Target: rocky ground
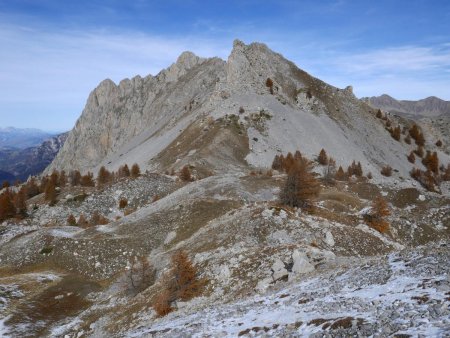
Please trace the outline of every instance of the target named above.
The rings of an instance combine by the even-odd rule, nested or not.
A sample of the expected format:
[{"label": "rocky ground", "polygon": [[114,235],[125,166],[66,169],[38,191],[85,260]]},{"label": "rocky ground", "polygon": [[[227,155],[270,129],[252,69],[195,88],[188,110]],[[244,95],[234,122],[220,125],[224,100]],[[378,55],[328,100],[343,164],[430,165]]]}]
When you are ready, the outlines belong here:
[{"label": "rocky ground", "polygon": [[[64,188],[59,194],[57,205],[49,208],[38,195],[30,202],[33,207],[29,219],[15,224],[5,222],[1,227],[0,270],[1,333],[5,336],[105,337],[140,336],[328,336],[385,336],[397,334],[444,336],[449,327],[448,311],[449,202],[448,197],[414,188],[397,188],[374,184],[362,179],[328,185],[323,184],[314,214],[277,205],[277,197],[285,175],[246,174],[211,176],[188,184],[168,175],[145,174],[136,179],[127,179],[101,189]],[[177,303],[177,311],[159,320],[151,308],[151,300],[158,291],[156,284],[137,295],[130,291],[125,272],[133,257],[143,255],[149,258],[159,276],[167,266],[171,254],[178,249],[186,249],[209,282],[203,295],[186,303]],[[392,211],[390,232],[382,234],[364,224],[362,214],[377,193],[386,197]],[[109,224],[82,228],[65,224],[68,214],[89,216],[97,210],[109,218]],[[120,198],[127,198],[132,209],[128,215],[117,205]]]}]

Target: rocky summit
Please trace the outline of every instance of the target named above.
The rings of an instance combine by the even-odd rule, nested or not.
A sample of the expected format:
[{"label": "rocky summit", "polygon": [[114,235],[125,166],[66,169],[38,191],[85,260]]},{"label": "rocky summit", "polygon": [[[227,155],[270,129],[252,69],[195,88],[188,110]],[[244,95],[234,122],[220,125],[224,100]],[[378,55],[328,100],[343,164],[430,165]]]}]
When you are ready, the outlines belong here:
[{"label": "rocky summit", "polygon": [[403,104],[403,112],[392,111],[371,100],[355,98],[351,86],[341,89],[318,80],[260,42],[246,45],[237,39],[227,60],[202,58],[185,51],[170,67],[153,76],[127,78],[118,84],[106,79],[90,93],[85,108],[61,149],[42,175],[14,187],[2,189],[0,200],[0,335],[15,337],[260,337],[445,337],[450,331],[450,281],[448,276],[450,253],[450,180],[449,129],[442,128],[439,104],[433,104],[433,115],[417,118],[416,111]]}]

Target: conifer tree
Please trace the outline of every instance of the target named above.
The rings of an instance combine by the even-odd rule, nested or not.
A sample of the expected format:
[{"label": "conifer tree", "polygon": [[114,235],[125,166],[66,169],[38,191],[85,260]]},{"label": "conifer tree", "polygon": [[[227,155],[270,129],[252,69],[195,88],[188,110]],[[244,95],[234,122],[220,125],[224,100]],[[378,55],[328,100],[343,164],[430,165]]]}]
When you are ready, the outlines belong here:
[{"label": "conifer tree", "polygon": [[72,187],[73,186],[79,186],[81,181],[81,174],[78,170],[74,170],[70,172],[70,178]]},{"label": "conifer tree", "polygon": [[342,167],[343,166],[339,166],[339,167],[336,173],[335,178],[340,181],[342,181],[346,179],[346,175]]},{"label": "conifer tree", "polygon": [[415,156],[413,151],[411,151],[409,155],[408,154],[407,158],[409,162],[414,164],[415,162]]},{"label": "conifer tree", "polygon": [[67,178],[66,174],[64,170],[63,169],[60,173],[59,177],[59,181],[58,185],[62,188],[66,186],[67,182]]},{"label": "conifer tree", "polygon": [[111,178],[111,174],[103,165],[99,170],[98,174],[97,175],[97,182],[98,186],[102,186],[110,182]]},{"label": "conifer tree", "polygon": [[275,155],[275,156],[272,163],[272,169],[280,171],[282,168],[282,163],[281,159],[279,155]]},{"label": "conifer tree", "polygon": [[93,174],[90,172],[86,173],[88,174],[82,176],[80,182],[81,186],[86,187],[91,187],[95,186],[95,184],[93,178]]},{"label": "conifer tree", "polygon": [[118,173],[120,178],[129,177],[130,177],[130,172],[129,168],[127,164],[124,165],[119,168],[119,169]]},{"label": "conifer tree", "polygon": [[14,205],[16,209],[16,215],[21,218],[23,218],[27,216],[27,212],[26,197],[27,195],[25,186],[21,186],[23,187],[14,195]]},{"label": "conifer tree", "polygon": [[52,206],[56,204],[56,191],[55,180],[53,179],[49,179],[45,187],[44,194],[44,200],[48,202],[50,206]]},{"label": "conifer tree", "polygon": [[136,178],[140,176],[140,174],[141,174],[139,165],[136,163],[135,162],[132,166],[131,171],[131,176],[134,178]]},{"label": "conifer tree", "polygon": [[13,201],[13,197],[11,192],[8,187],[4,192],[0,194],[0,222],[2,222],[6,220],[15,216],[16,212]]},{"label": "conifer tree", "polygon": [[366,222],[372,227],[381,233],[386,233],[389,229],[389,223],[385,219],[385,217],[390,215],[390,211],[387,203],[381,196],[377,196],[372,203],[371,213],[365,215]]},{"label": "conifer tree", "polygon": [[39,194],[40,192],[38,185],[36,183],[36,179],[33,177],[31,177],[29,181],[26,183],[26,187],[27,199],[31,198]]},{"label": "conifer tree", "polygon": [[292,167],[293,167],[296,162],[292,153],[290,152],[289,151],[284,161],[284,166],[283,166],[285,171],[288,172],[289,172]]},{"label": "conifer tree", "polygon": [[320,189],[320,185],[312,172],[312,163],[305,159],[302,161],[296,162],[290,170],[284,187],[280,194],[280,198],[283,204],[293,207],[299,207],[307,209],[314,209],[313,199],[318,196]]},{"label": "conifer tree", "polygon": [[323,165],[327,165],[328,163],[328,157],[325,150],[322,148],[319,154],[318,159],[319,164]]}]

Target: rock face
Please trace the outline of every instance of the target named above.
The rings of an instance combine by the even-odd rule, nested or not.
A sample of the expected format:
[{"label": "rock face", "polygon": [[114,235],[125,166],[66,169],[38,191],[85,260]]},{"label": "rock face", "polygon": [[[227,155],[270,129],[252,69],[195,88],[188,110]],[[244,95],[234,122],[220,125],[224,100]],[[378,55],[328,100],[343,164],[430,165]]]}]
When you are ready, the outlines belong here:
[{"label": "rock face", "polygon": [[[249,165],[256,167],[269,167],[276,154],[299,151],[314,159],[323,147],[345,169],[353,160],[361,162],[364,172],[371,172],[375,180],[386,180],[380,173],[380,168],[388,164],[395,169],[396,176],[408,177],[411,166],[405,157],[413,148],[391,138],[383,123],[375,117],[375,109],[354,96],[351,85],[341,90],[313,77],[262,43],[245,44],[237,39],[226,62],[217,58],[204,59],[187,52],[183,53],[174,64],[157,75],[123,80],[117,85],[106,79],[90,94],[85,108],[61,151],[45,172],[49,173],[54,169],[90,171],[97,172],[101,165],[113,170],[124,164],[138,163],[142,170],[177,171],[186,163],[206,172],[244,168]],[[450,160],[446,154],[439,154],[442,164]]]},{"label": "rock face", "polygon": [[197,105],[204,104],[209,92],[213,89],[216,82],[223,74],[224,61],[217,59],[202,59],[189,52],[185,52],[178,58],[177,62],[157,75],[143,78],[139,76],[129,79],[122,80],[118,86],[112,80],[104,80],[89,96],[84,110],[75,127],[71,132],[64,147],[47,171],[48,172],[54,168],[63,169],[78,168],[82,170],[92,169],[103,159],[108,155],[117,151],[128,142],[141,133],[142,139],[137,141],[137,145],[150,137],[154,137],[173,127],[173,123],[185,114],[197,109]]}]

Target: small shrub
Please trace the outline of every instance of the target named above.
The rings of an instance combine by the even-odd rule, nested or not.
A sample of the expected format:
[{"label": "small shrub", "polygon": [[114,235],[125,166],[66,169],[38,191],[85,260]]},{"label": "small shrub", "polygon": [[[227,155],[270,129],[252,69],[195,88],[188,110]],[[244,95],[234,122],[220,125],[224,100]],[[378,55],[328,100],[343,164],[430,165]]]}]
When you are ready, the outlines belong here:
[{"label": "small shrub", "polygon": [[384,166],[381,170],[381,174],[384,176],[388,177],[392,176],[392,167],[391,167],[388,165]]},{"label": "small shrub", "polygon": [[45,247],[41,249],[40,254],[45,254],[43,255],[49,254],[53,252],[53,247]]},{"label": "small shrub", "polygon": [[414,153],[421,158],[424,156],[424,148],[422,146],[418,146],[416,150],[414,150]]},{"label": "small shrub", "polygon": [[123,213],[124,213],[124,216],[127,216],[131,214],[136,211],[136,208],[128,208],[126,209],[125,209]]},{"label": "small shrub", "polygon": [[192,181],[192,178],[190,170],[188,165],[185,165],[181,170],[179,176],[181,180],[187,182]]},{"label": "small shrub", "polygon": [[380,109],[378,109],[376,115],[376,117],[381,119],[383,116],[383,115]]},{"label": "small shrub", "polygon": [[241,114],[245,113],[245,109],[241,106],[239,109],[239,114]]},{"label": "small shrub", "polygon": [[119,201],[119,208],[122,209],[123,209],[128,206],[128,200],[125,198],[121,198]]},{"label": "small shrub", "polygon": [[413,151],[411,151],[409,155],[407,157],[408,161],[413,164],[415,163],[415,156]]},{"label": "small shrub", "polygon": [[443,143],[441,142],[443,141],[439,140],[434,144],[438,147],[441,147]]},{"label": "small shrub", "polygon": [[102,215],[97,211],[94,211],[93,215],[91,217],[91,221],[90,223],[95,226],[98,225],[105,225],[109,223],[109,220]]},{"label": "small shrub", "polygon": [[78,225],[81,227],[86,228],[90,226],[89,222],[88,221],[84,215],[85,214],[81,214],[79,217],[78,221]]},{"label": "small shrub", "polygon": [[75,217],[74,218],[73,214],[70,214],[67,219],[67,224],[70,226],[77,226],[77,223]]},{"label": "small shrub", "polygon": [[370,180],[371,178],[372,180],[373,176],[371,172],[369,172],[366,177]]},{"label": "small shrub", "polygon": [[270,95],[271,94],[273,95],[274,93],[273,88],[273,84],[274,86],[273,80],[272,80],[269,78],[267,78],[265,85],[266,83],[266,87],[268,87],[270,91]]}]

